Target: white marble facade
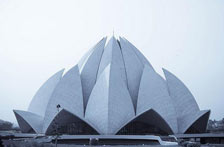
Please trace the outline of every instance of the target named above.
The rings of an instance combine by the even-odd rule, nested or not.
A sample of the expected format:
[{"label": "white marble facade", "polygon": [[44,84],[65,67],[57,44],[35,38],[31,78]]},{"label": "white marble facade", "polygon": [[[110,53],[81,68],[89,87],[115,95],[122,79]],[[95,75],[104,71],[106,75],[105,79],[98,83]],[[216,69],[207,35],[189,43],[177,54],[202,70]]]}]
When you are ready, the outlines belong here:
[{"label": "white marble facade", "polygon": [[[155,71],[150,63],[138,49],[126,39],[121,37],[118,39],[112,37],[105,46],[107,38],[104,38],[93,47],[80,61],[80,62],[63,75],[64,70],[61,70],[48,79],[40,88],[34,96],[27,111],[14,110],[15,115],[22,132],[28,133],[32,132],[50,134],[53,129],[54,122],[60,125],[65,125],[71,122],[76,122],[84,124],[99,134],[108,135],[113,135],[118,133],[122,128],[135,121],[139,121],[147,124],[156,126],[168,134],[185,133],[190,129],[196,127],[197,131],[201,133],[205,132],[210,110],[200,110],[193,96],[189,90],[177,77],[167,70],[163,69],[166,80],[164,79]],[[56,108],[58,104],[61,108]],[[87,129],[85,133],[89,134]]]}]

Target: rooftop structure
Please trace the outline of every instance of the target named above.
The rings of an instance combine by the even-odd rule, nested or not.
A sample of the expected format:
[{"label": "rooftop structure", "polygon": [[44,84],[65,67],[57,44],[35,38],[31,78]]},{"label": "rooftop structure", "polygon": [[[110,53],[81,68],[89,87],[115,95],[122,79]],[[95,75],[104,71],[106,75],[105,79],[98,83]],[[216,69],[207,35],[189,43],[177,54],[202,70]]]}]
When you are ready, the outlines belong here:
[{"label": "rooftop structure", "polygon": [[117,40],[113,36],[105,46],[107,38],[104,38],[85,54],[78,64],[73,67],[63,75],[63,70],[61,70],[48,79],[40,88],[34,96],[27,111],[14,110],[15,115],[22,132],[27,133],[38,133],[53,134],[57,131],[64,134],[85,134],[89,135],[93,134],[114,135],[134,135],[155,134],[163,135],[185,133],[201,133],[205,132],[210,113],[210,110],[200,110],[193,96],[187,87],[173,74],[164,68],[163,71],[166,79],[164,79],[155,71],[150,63],[138,49],[127,40],[121,37]]}]

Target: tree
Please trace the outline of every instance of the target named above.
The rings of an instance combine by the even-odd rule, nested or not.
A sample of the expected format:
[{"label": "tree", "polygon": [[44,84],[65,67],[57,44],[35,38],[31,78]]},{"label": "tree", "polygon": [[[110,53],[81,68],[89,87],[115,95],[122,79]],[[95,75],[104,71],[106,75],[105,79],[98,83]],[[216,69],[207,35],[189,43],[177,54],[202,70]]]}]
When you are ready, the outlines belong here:
[{"label": "tree", "polygon": [[0,119],[0,130],[12,130],[13,126],[14,125],[10,122],[6,121]]}]

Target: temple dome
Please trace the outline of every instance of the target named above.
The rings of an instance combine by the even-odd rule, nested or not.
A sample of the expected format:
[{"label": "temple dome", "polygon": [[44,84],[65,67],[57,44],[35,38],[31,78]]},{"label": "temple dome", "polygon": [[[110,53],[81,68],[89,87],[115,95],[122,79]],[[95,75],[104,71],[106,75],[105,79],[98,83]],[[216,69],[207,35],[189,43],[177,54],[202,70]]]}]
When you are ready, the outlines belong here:
[{"label": "temple dome", "polygon": [[153,134],[157,134],[164,135],[180,133],[202,133],[206,131],[206,127],[210,114],[210,110],[200,110],[193,95],[180,79],[164,68],[165,80],[154,70],[151,64],[141,52],[132,44],[126,39],[121,37],[117,40],[114,36],[107,41],[106,37],[101,40],[82,57],[79,63],[63,74],[64,70],[61,70],[48,79],[40,88],[34,96],[27,111],[14,110],[15,115],[22,132],[29,133],[37,133],[54,134],[56,123],[59,132],[66,134],[102,134],[106,135],[125,134],[129,135],[134,134],[138,135]]}]

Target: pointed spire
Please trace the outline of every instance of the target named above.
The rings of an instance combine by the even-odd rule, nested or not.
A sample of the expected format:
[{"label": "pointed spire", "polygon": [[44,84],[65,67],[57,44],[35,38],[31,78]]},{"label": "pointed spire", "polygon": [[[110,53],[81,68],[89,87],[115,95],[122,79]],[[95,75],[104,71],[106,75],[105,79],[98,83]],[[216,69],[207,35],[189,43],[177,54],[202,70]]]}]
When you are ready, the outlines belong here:
[{"label": "pointed spire", "polygon": [[109,64],[113,64],[118,67],[119,70],[117,70],[121,76],[124,82],[127,83],[126,77],[126,73],[125,69],[122,55],[120,47],[115,37],[112,37],[109,41],[104,50],[101,60],[100,65],[98,71],[97,79],[99,79],[99,78],[101,74],[104,70]]}]

